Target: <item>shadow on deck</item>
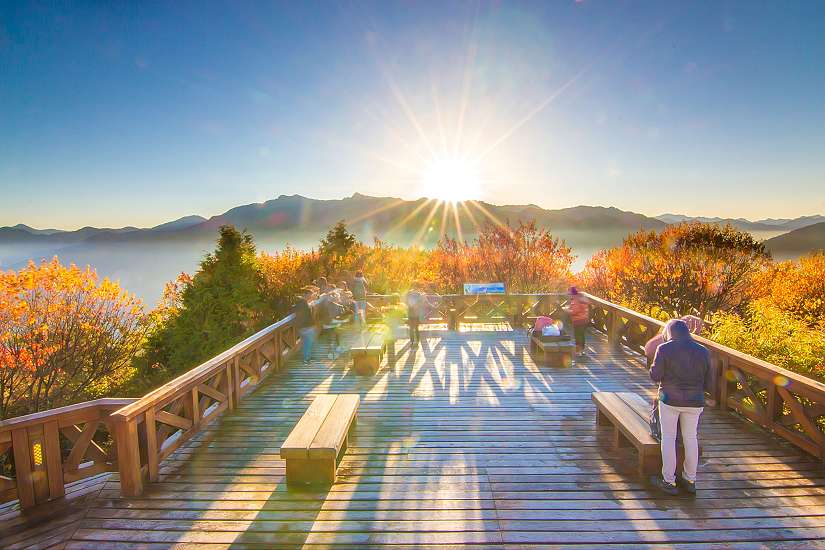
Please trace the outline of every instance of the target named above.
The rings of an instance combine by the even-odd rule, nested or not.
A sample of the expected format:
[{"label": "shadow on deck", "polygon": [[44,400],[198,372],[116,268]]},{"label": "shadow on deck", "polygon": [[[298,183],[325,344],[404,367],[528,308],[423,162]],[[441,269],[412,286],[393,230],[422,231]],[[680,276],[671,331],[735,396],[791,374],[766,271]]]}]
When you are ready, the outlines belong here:
[{"label": "shadow on deck", "polygon": [[[321,342],[309,367],[294,360],[227,415],[164,461],[159,482],[148,485],[141,498],[121,498],[115,479],[86,482],[76,499],[50,504],[52,511],[27,520],[11,512],[0,518],[3,547],[47,546],[67,539],[66,548],[98,548],[132,546],[167,548],[174,545],[209,544],[217,547],[329,545],[374,546],[387,545],[629,545],[665,543],[754,547],[780,541],[783,548],[825,546],[825,477],[820,463],[729,414],[706,411],[700,436],[705,450],[696,499],[661,497],[637,477],[634,449],[612,450],[609,429],[596,428],[591,391],[634,391],[651,398],[654,388],[637,355],[609,350],[602,334],[590,333],[589,357],[570,368],[538,368],[527,352],[526,334],[491,325],[478,325],[463,332],[429,331],[421,348],[414,351],[401,339],[395,364],[384,365],[373,378],[350,374],[347,356],[329,361],[327,343]],[[287,490],[279,446],[316,394],[360,393],[362,400],[357,426],[339,470],[340,481],[326,491]]]}]

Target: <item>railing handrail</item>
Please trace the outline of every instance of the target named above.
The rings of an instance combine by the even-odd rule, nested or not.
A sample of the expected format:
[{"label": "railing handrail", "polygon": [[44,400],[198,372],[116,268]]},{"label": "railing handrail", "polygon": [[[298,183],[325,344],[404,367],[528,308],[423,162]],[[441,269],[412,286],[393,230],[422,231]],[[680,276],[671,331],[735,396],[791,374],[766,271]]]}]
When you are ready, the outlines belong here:
[{"label": "railing handrail", "polygon": [[294,314],[288,314],[286,317],[264,328],[223,352],[188,371],[150,392],[144,396],[116,411],[111,415],[119,419],[130,420],[138,416],[159,401],[173,396],[189,385],[194,384],[205,377],[210,377],[214,371],[221,367],[231,358],[255,346],[260,340],[265,338],[294,320]]},{"label": "railing handrail", "polygon": [[130,404],[138,400],[137,398],[99,398],[99,399],[77,403],[56,408],[16,417],[0,421],[0,433],[49,421],[54,417],[86,409],[95,407],[117,409]]},{"label": "railing handrail", "polygon": [[[817,391],[825,393],[825,384],[814,379],[789,370],[742,352],[718,343],[702,336],[695,335],[694,339],[716,353],[753,365],[774,375],[781,375],[790,381],[809,386]],[[591,300],[606,308],[618,311],[627,316],[636,318],[664,328],[665,323],[659,320],[625,307],[608,301],[588,293],[581,293]]]},{"label": "railing handrail", "polygon": [[[444,298],[472,298],[487,297],[496,298],[519,297],[533,297],[556,296],[568,296],[568,292],[538,292],[534,293],[516,293],[496,294],[492,293],[470,294],[443,294],[433,293],[431,294],[423,293],[429,296],[438,296]],[[387,298],[404,295],[403,293],[387,294],[372,293],[367,295],[368,300],[370,297]]]},{"label": "railing handrail", "polygon": [[626,315],[635,317],[643,320],[651,324],[657,325],[664,328],[665,323],[659,320],[628,308],[608,301],[593,295],[585,292],[580,293],[589,300],[596,302],[604,307],[618,311]]}]

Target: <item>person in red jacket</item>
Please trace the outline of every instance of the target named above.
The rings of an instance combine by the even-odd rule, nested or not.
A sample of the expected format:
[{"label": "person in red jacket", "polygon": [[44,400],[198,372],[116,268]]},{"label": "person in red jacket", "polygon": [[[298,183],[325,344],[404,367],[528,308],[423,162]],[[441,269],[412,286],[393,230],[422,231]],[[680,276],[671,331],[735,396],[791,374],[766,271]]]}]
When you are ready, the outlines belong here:
[{"label": "person in red jacket", "polygon": [[585,337],[586,329],[590,322],[589,307],[587,299],[579,293],[576,287],[572,286],[569,290],[570,294],[570,302],[568,308],[568,312],[572,322],[576,346],[576,352],[581,356],[585,355]]}]

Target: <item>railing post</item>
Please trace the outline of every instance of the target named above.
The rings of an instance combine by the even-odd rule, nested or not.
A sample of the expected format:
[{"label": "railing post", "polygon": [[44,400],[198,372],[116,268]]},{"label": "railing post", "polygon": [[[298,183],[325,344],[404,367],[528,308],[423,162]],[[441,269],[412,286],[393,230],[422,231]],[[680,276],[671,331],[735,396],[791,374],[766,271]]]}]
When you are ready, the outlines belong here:
[{"label": "railing post", "polygon": [[728,358],[723,356],[719,358],[719,388],[718,392],[719,400],[719,409],[725,411],[728,407],[728,398],[730,390],[730,384],[731,384],[728,373]]},{"label": "railing post", "polygon": [[36,505],[34,486],[32,475],[32,471],[31,448],[28,435],[28,431],[25,427],[12,430],[12,438],[13,452],[15,463],[17,490],[21,508],[28,508]]},{"label": "railing post", "polygon": [[620,347],[622,334],[621,333],[621,329],[623,325],[621,321],[621,315],[611,309],[608,313],[607,333],[609,346],[613,348],[617,348]]},{"label": "railing post", "polygon": [[141,467],[139,443],[136,418],[128,419],[116,415],[114,422],[114,436],[117,453],[118,468],[120,479],[121,495],[130,497],[139,496],[143,493],[143,481]]},{"label": "railing post", "polygon": [[49,490],[49,499],[59,498],[65,496],[65,489],[59,435],[59,425],[57,419],[44,424],[44,437],[43,442]]},{"label": "railing post", "polygon": [[227,402],[227,407],[230,411],[235,409],[236,403],[234,396],[234,385],[233,381],[234,359],[227,363],[224,368],[224,382],[223,384]]},{"label": "railing post", "polygon": [[149,482],[156,482],[159,478],[158,441],[157,434],[155,409],[151,407],[146,410],[144,420],[146,436],[147,464],[147,476]]}]

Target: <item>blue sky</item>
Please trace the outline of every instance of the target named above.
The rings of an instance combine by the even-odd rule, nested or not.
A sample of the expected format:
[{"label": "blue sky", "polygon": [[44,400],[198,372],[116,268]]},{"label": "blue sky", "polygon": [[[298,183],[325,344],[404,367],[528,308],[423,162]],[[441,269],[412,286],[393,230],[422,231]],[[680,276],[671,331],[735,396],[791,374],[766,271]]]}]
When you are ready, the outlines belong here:
[{"label": "blue sky", "polygon": [[117,3],[81,2],[5,2],[0,5],[0,226],[23,222],[37,227],[148,226],[188,214],[215,215],[234,206],[295,193],[321,198],[337,198],[357,192],[415,198],[425,193],[420,176],[435,159],[469,159],[481,182],[472,195],[496,203],[535,203],[550,209],[581,204],[608,205],[653,215],[666,212],[739,217],[789,217],[825,211],[825,2],[584,2],[575,2],[185,2]]}]

